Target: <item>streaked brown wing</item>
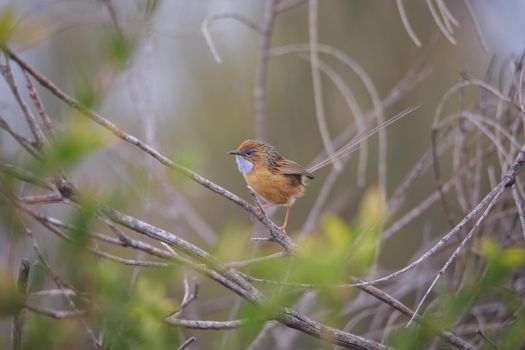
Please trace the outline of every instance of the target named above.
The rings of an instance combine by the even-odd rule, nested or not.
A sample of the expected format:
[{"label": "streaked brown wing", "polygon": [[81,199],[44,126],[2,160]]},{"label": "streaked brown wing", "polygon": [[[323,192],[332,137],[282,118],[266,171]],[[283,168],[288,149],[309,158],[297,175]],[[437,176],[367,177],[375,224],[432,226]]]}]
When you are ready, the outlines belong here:
[{"label": "streaked brown wing", "polygon": [[305,176],[310,179],[313,179],[314,177],[311,173],[307,171],[304,167],[297,163],[293,161],[287,159],[283,159],[279,161],[278,166],[279,171],[283,174],[288,175],[296,175]]}]

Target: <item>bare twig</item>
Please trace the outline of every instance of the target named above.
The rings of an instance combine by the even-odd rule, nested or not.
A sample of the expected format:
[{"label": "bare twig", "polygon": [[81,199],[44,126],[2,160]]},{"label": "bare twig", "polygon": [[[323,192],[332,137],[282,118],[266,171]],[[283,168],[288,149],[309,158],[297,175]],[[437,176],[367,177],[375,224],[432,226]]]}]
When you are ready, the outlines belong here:
[{"label": "bare twig", "polygon": [[[79,321],[83,326],[94,345],[95,349],[100,350],[102,345],[98,341],[95,335],[85,320],[81,318],[82,314],[77,308],[75,304],[69,295],[63,294],[71,307],[72,311],[63,311],[65,312],[37,308],[26,304],[27,309],[32,310],[30,311],[41,313],[53,318],[57,318],[80,317]],[[39,260],[47,270],[58,288],[63,289],[67,287],[62,281],[56,272],[51,267],[41,253],[40,248],[31,230],[21,221],[24,230],[32,242],[34,252],[35,252]]]},{"label": "bare twig", "polygon": [[266,107],[266,92],[267,74],[269,55],[269,50],[274,21],[276,14],[275,7],[278,0],[267,0],[261,32],[261,36],[262,36],[260,45],[259,54],[256,67],[256,73],[254,88],[255,118],[255,134],[257,139],[261,140],[265,140],[265,129]]},{"label": "bare twig", "polygon": [[115,26],[116,30],[118,33],[122,33],[122,31],[118,21],[117,14],[114,6],[112,0],[103,0],[107,8],[114,26]]},{"label": "bare twig", "polygon": [[52,123],[37,92],[33,86],[31,79],[29,75],[26,71],[22,69],[24,75],[26,80],[26,87],[35,107],[37,110],[41,120],[49,137],[54,137],[54,133]]},{"label": "bare twig", "polygon": [[303,3],[307,1],[305,0],[280,0],[276,7],[276,11],[277,13],[284,12],[292,8],[302,4]]},{"label": "bare twig", "polygon": [[485,52],[485,53],[489,53],[489,49],[486,41],[484,37],[480,26],[471,4],[469,0],[464,0],[465,5],[470,16],[476,32],[482,47]]},{"label": "bare twig", "polygon": [[[384,109],[378,92],[374,84],[369,76],[363,68],[348,55],[342,51],[331,46],[317,43],[314,48],[309,44],[294,44],[270,49],[270,55],[275,56],[297,53],[309,52],[313,49],[320,52],[333,56],[353,70],[358,76],[367,90],[372,100],[374,108],[374,116],[377,120],[378,125],[382,124],[385,120],[384,115]],[[379,142],[378,170],[379,186],[383,191],[386,191],[386,135],[385,130],[379,130],[378,134]]]},{"label": "bare twig", "polygon": [[195,341],[196,341],[196,339],[195,337],[191,337],[184,342],[184,343],[179,346],[177,350],[183,350],[185,349]]},{"label": "bare twig", "polygon": [[226,266],[235,268],[248,266],[254,264],[265,262],[271,260],[277,259],[290,256],[288,253],[284,252],[278,252],[273,254],[261,257],[254,258],[236,262],[230,262],[225,264]]},{"label": "bare twig", "polygon": [[14,131],[5,120],[1,117],[0,118],[0,129],[4,130],[12,136],[25,150],[35,158],[39,160],[40,156],[34,148],[32,142],[23,136]]},{"label": "bare twig", "polygon": [[8,58],[6,64],[0,66],[0,70],[9,86],[16,100],[22,111],[34,140],[34,143],[37,148],[40,148],[43,143],[45,137],[41,129],[28,106],[22,98],[13,76]]},{"label": "bare twig", "polygon": [[40,177],[38,177],[33,174],[32,173],[13,165],[4,163],[0,163],[0,172],[1,172],[10,176],[16,177],[18,179],[31,184],[41,187],[50,191],[55,189],[51,185]]},{"label": "bare twig", "polygon": [[41,195],[27,196],[21,198],[22,201],[26,204],[36,204],[51,203],[55,203],[64,201],[64,198],[58,193],[52,192],[50,193]]},{"label": "bare twig", "polygon": [[432,2],[432,0],[426,0],[427,6],[428,7],[435,22],[442,33],[447,39],[451,44],[456,45],[456,41],[443,23],[436,10]]},{"label": "bare twig", "polygon": [[380,278],[364,282],[353,284],[357,286],[377,284],[378,283],[390,280],[414,268],[434,254],[448,242],[453,237],[465,227],[467,223],[479,214],[483,208],[492,203],[493,198],[500,196],[504,189],[512,185],[525,161],[525,144],[521,149],[512,167],[503,178],[483,199],[471,212],[467,215],[435,245],[419,258],[403,268],[397,271]]},{"label": "bare twig", "polygon": [[55,319],[64,319],[79,318],[83,317],[86,313],[79,311],[56,310],[47,308],[39,307],[28,304],[25,304],[25,307],[30,311]]},{"label": "bare twig", "polygon": [[316,109],[316,117],[319,130],[322,141],[327,154],[336,170],[341,171],[342,169],[342,163],[334,158],[334,154],[335,150],[327,126],[322,89],[321,76],[319,68],[320,64],[319,60],[318,45],[318,0],[309,0],[309,37],[310,45],[309,52],[311,64],[311,71],[313,84],[315,111]]},{"label": "bare twig", "polygon": [[76,109],[111,132],[117,137],[137,147],[151,156],[167,167],[177,170],[194,181],[218,194],[232,201],[252,214],[259,221],[269,229],[273,241],[276,242],[288,250],[292,249],[292,243],[289,237],[281,234],[279,227],[267,218],[254,207],[234,194],[185,167],[181,166],[165,156],[151,146],[134,136],[124,132],[113,123],[95,112],[84,107],[75,99],[65,93],[52,82],[9,49],[5,48],[5,52],[24,69],[28,71],[39,83],[72,108]]},{"label": "bare twig", "polygon": [[[29,261],[27,259],[23,259],[20,266],[18,275],[17,284],[18,293],[24,304],[26,300],[28,295],[29,288],[28,287],[28,282],[30,267]],[[22,345],[22,336],[24,321],[24,310],[22,307],[14,317],[12,329],[12,350],[20,350]]]},{"label": "bare twig", "polygon": [[[339,74],[326,63],[319,59],[319,68],[334,84],[340,92],[353,115],[355,119],[358,134],[364,134],[366,131],[366,124],[364,116],[355,96],[354,95],[348,85]],[[365,139],[361,144],[360,151],[357,174],[357,182],[360,187],[365,185],[366,168],[368,151],[368,143]],[[310,57],[301,55],[301,57],[309,58]]]},{"label": "bare twig", "polygon": [[77,295],[76,291],[75,291],[71,289],[53,289],[49,290],[44,290],[36,292],[34,292],[28,295],[28,298],[42,297],[49,296],[62,296],[66,294],[72,296],[73,296]]},{"label": "bare twig", "polygon": [[525,217],[522,198],[517,188],[517,184],[513,184],[512,187],[512,192],[513,198],[515,202],[518,213],[518,214],[520,221],[522,234],[524,239],[525,239]]},{"label": "bare twig", "polygon": [[[253,303],[264,304],[267,299],[239,273],[232,269],[228,268],[208,253],[172,234],[136,219],[117,212],[105,210],[116,221],[136,231],[156,239],[173,245],[186,254],[202,261],[206,265],[196,264],[190,260],[179,256],[174,256],[170,253],[155,252],[165,257],[177,260],[197,271],[211,278]],[[278,321],[290,327],[319,338],[325,339],[333,343],[351,348],[370,349],[386,349],[383,345],[358,336],[323,325],[289,308],[283,308],[280,314],[275,317]],[[126,242],[129,246],[136,245],[146,249],[147,245],[142,242],[130,239]],[[211,269],[205,266],[210,265]]]},{"label": "bare twig", "polygon": [[246,17],[242,15],[235,12],[228,12],[224,13],[214,14],[205,18],[201,25],[201,30],[212,55],[216,63],[222,63],[222,60],[219,54],[213,41],[210,33],[209,28],[214,21],[221,19],[233,19],[243,24],[252,29],[258,33],[262,32],[258,25]]},{"label": "bare twig", "polygon": [[191,287],[187,276],[185,274],[184,279],[184,294],[183,299],[179,306],[171,315],[166,318],[171,318],[176,319],[180,314],[190,303],[196,299],[197,299],[199,290],[199,284],[194,281],[194,285],[193,290]]},{"label": "bare twig", "polygon": [[[451,344],[460,349],[467,349],[471,350],[475,349],[473,346],[458,336],[451,332],[439,329],[429,324],[398,300],[387,293],[373,286],[358,286],[359,289],[397,310],[407,317],[412,318],[417,322],[429,326],[437,333]],[[312,289],[317,289],[319,286],[307,283],[298,283],[284,282],[258,278],[250,277],[252,276],[244,275],[249,279],[254,281],[288,287]],[[335,285],[334,288],[349,288],[353,285],[345,284],[338,285]]]},{"label": "bare twig", "polygon": [[190,329],[209,330],[225,330],[238,328],[244,326],[247,320],[218,321],[192,320],[174,318],[170,316],[163,321],[174,326],[186,328]]},{"label": "bare twig", "polygon": [[403,24],[409,36],[414,43],[417,47],[421,47],[422,46],[420,41],[415,33],[412,28],[406,14],[402,0],[397,0],[397,5],[400,16]]}]

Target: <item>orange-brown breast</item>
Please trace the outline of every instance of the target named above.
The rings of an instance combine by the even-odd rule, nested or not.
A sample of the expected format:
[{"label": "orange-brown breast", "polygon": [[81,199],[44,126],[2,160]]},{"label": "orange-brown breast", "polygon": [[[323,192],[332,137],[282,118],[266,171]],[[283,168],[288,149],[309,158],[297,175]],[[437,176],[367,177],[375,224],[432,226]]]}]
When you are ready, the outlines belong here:
[{"label": "orange-brown breast", "polygon": [[266,167],[261,164],[256,164],[250,172],[242,174],[246,181],[259,195],[272,204],[292,205],[296,198],[301,197],[304,191],[304,186],[302,183],[300,175],[285,175],[273,173]]}]

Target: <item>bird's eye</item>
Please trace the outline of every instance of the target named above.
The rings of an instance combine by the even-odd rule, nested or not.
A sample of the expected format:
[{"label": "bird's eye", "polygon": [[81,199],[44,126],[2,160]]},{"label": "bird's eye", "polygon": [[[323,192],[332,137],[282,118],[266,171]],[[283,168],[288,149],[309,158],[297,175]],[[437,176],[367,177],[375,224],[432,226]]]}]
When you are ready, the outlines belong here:
[{"label": "bird's eye", "polygon": [[245,155],[249,156],[253,155],[254,151],[251,147],[250,149],[246,150]]}]

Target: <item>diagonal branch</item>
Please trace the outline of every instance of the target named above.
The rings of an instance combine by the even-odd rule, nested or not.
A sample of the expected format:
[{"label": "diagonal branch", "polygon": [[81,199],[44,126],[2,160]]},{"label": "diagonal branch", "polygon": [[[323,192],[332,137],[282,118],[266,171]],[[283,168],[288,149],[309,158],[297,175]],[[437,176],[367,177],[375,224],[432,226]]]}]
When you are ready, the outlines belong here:
[{"label": "diagonal branch", "polygon": [[81,105],[80,102],[65,93],[46,77],[21,58],[8,48],[4,48],[5,53],[25,70],[54,95],[72,108],[77,110],[108,130],[120,139],[137,147],[151,156],[167,167],[179,171],[183,174],[201,185],[233,202],[250,213],[270,231],[272,241],[276,242],[287,250],[293,249],[292,243],[289,237],[281,234],[279,227],[260,212],[254,207],[236,195],[189,169],[174,162],[154,148],[136,137],[123,131],[110,121],[99,114]]}]

